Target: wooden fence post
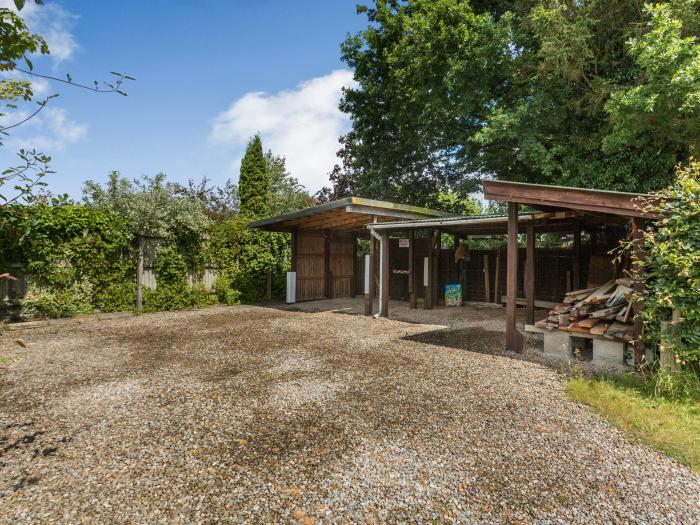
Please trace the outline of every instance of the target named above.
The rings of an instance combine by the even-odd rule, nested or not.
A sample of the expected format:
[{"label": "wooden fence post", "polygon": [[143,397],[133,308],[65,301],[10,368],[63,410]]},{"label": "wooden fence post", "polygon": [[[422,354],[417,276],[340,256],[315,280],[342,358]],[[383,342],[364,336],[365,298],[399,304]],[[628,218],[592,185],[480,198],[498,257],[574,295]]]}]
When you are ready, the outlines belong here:
[{"label": "wooden fence post", "polygon": [[138,252],[137,275],[137,293],[136,308],[138,313],[142,313],[143,309],[142,301],[143,273],[144,268],[143,245],[143,237],[140,235],[138,235]]}]

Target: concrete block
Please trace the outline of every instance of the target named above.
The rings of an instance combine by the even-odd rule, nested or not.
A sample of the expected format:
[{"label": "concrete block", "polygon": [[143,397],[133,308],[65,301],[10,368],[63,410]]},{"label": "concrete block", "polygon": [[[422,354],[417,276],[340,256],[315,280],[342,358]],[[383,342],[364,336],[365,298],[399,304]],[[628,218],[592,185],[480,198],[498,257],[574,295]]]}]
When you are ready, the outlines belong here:
[{"label": "concrete block", "polygon": [[624,366],[624,343],[622,342],[609,340],[595,339],[593,342],[593,354],[592,363],[607,366]]},{"label": "concrete block", "polygon": [[557,357],[565,359],[571,359],[571,339],[569,334],[553,331],[555,332],[548,332],[543,334],[544,354],[551,357]]}]

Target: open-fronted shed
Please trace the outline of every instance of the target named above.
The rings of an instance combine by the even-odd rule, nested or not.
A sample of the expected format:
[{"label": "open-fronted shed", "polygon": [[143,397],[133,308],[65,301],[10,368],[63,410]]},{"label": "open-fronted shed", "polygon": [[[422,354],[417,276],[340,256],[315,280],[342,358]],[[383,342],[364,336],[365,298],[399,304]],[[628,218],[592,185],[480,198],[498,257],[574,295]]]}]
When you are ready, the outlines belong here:
[{"label": "open-fronted shed", "polygon": [[[571,240],[570,257],[571,265],[567,272],[568,289],[575,290],[591,283],[588,271],[594,259],[591,254],[596,250],[599,260],[606,257],[610,268],[612,256],[607,255],[611,245],[629,233],[639,242],[643,220],[654,219],[645,209],[645,204],[652,196],[627,193],[497,181],[486,181],[483,186],[486,199],[508,202],[508,213],[504,215],[436,218],[369,224],[369,228],[382,256],[379,262],[379,313],[387,316],[390,291],[391,273],[397,271],[391,265],[389,236],[399,234],[407,237],[408,262],[407,266],[409,301],[412,307],[416,307],[416,293],[421,287],[416,276],[419,265],[423,266],[423,307],[429,309],[438,304],[440,285],[446,281],[438,275],[446,269],[441,262],[442,234],[453,234],[457,247],[463,237],[506,234],[505,272],[499,284],[500,267],[499,262],[500,252],[496,253],[495,279],[489,281],[488,270],[495,271],[484,253],[484,262],[473,258],[467,266],[483,268],[488,300],[490,284],[496,286],[495,302],[501,302],[497,289],[505,284],[506,300],[506,349],[519,352],[522,348],[522,336],[516,325],[516,306],[519,300],[518,290],[523,290],[526,309],[526,324],[534,324],[536,296],[536,275],[548,275],[541,280],[550,280],[554,277],[549,270],[543,272],[535,249],[536,237],[540,233],[567,232]],[[641,320],[635,320],[635,350],[639,361],[643,346],[638,337],[641,330]],[[582,256],[581,232],[587,232],[591,240],[585,257]],[[428,241],[423,252],[416,255],[419,237]],[[518,235],[525,236],[525,249],[518,249]],[[607,245],[595,247],[601,238],[605,238]],[[520,204],[531,211],[519,211]],[[634,305],[636,312],[641,305]]]},{"label": "open-fronted shed", "polygon": [[252,222],[249,227],[270,231],[292,233],[292,269],[295,286],[295,299],[299,301],[343,297],[354,297],[357,293],[360,270],[357,255],[357,238],[369,236],[368,223],[422,219],[434,217],[446,217],[450,214],[421,207],[356,197],[350,197],[340,200]]}]

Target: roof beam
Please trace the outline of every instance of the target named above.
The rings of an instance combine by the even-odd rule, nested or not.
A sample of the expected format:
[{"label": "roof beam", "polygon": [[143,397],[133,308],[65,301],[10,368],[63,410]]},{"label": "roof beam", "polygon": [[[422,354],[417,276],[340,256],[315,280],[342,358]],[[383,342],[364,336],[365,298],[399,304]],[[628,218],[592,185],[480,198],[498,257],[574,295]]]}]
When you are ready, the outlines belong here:
[{"label": "roof beam", "polygon": [[650,217],[650,215],[641,209],[643,205],[642,198],[653,198],[653,196],[575,188],[496,181],[483,181],[484,195],[486,199],[557,208],[562,209],[579,210],[631,217]]}]

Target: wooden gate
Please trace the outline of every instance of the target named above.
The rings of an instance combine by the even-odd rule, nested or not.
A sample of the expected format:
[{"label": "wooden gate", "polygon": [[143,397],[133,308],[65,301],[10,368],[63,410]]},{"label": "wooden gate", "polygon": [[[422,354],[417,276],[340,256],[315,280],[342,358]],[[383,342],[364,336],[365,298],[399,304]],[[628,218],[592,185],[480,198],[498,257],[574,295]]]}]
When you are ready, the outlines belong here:
[{"label": "wooden gate", "polygon": [[297,240],[297,265],[296,269],[297,275],[297,284],[296,297],[297,301],[301,301],[322,299],[324,295],[324,262],[325,240],[321,233],[303,232],[299,232]]}]

